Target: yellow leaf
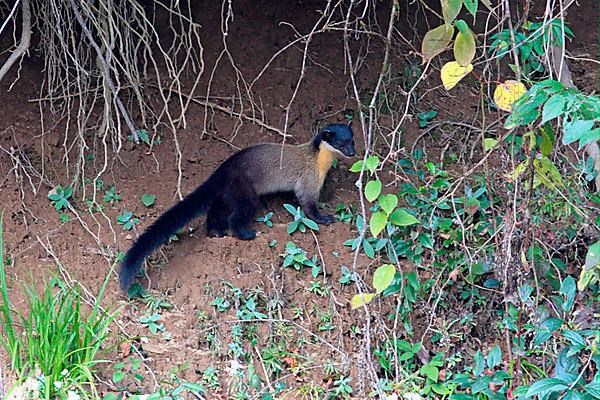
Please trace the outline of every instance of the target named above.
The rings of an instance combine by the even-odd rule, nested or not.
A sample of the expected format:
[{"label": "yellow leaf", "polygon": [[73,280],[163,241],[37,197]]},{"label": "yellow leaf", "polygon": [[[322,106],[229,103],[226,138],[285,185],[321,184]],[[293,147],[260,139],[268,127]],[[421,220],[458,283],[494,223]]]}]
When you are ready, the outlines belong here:
[{"label": "yellow leaf", "polygon": [[377,294],[373,293],[365,293],[361,294],[358,294],[353,296],[351,300],[351,308],[354,309],[358,308],[362,306],[370,303],[375,296]]},{"label": "yellow leaf", "polygon": [[508,112],[512,111],[512,106],[527,90],[523,83],[513,80],[508,80],[503,83],[497,86],[494,92],[494,101],[498,108]]},{"label": "yellow leaf", "polygon": [[469,64],[466,66],[461,66],[457,61],[452,61],[447,63],[442,67],[441,72],[441,79],[444,86],[446,90],[450,90],[461,80],[468,74],[473,70],[473,65]]},{"label": "yellow leaf", "polygon": [[448,46],[454,34],[454,26],[445,24],[430,30],[425,35],[422,43],[421,50],[424,63],[428,61],[445,50]]}]

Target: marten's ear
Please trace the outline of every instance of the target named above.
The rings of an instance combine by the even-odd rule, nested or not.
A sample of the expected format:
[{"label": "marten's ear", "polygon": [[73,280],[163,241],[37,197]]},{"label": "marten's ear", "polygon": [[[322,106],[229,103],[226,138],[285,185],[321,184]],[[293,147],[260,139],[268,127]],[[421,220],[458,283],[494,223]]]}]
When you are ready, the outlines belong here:
[{"label": "marten's ear", "polygon": [[352,122],[354,121],[350,120],[348,122],[348,127],[352,128]]},{"label": "marten's ear", "polygon": [[327,129],[323,129],[321,132],[322,139],[328,142],[331,140],[334,135],[334,131],[333,133],[332,131]]}]

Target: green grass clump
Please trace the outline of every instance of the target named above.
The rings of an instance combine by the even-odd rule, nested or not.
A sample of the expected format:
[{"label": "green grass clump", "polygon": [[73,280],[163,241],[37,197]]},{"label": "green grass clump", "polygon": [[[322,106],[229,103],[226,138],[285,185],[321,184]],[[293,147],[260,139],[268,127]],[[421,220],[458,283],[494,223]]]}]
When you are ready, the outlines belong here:
[{"label": "green grass clump", "polygon": [[13,387],[14,392],[21,392],[24,398],[54,399],[79,398],[98,398],[94,382],[94,368],[101,360],[97,360],[97,354],[108,335],[108,327],[114,316],[100,309],[99,303],[105,290],[108,279],[104,282],[95,304],[89,313],[84,312],[85,308],[78,290],[68,286],[56,279],[44,283],[44,290],[39,294],[34,285],[25,287],[29,313],[22,314],[11,307],[8,295],[4,257],[2,251],[2,216],[0,216],[0,293],[2,301],[0,305],[0,322],[2,329],[0,336],[0,343],[10,356],[11,367],[18,375],[23,384]]}]

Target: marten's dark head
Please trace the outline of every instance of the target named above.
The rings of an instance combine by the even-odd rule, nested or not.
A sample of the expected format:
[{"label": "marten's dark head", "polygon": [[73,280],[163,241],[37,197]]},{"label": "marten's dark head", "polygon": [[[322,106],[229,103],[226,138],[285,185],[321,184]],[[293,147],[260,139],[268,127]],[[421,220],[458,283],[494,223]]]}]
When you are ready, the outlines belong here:
[{"label": "marten's dark head", "polygon": [[318,149],[321,144],[323,144],[331,151],[345,157],[353,157],[356,153],[354,147],[353,133],[350,124],[330,124],[320,130],[314,139],[315,148]]}]

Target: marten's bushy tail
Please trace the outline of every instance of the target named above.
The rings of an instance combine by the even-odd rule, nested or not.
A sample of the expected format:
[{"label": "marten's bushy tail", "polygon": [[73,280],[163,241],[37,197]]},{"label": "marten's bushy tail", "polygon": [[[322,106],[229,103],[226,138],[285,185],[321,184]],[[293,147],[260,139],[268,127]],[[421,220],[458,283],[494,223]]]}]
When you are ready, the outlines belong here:
[{"label": "marten's bushy tail", "polygon": [[121,288],[125,291],[129,289],[138,273],[145,258],[191,220],[203,214],[207,211],[216,195],[217,190],[214,179],[209,178],[207,181],[198,187],[181,201],[169,209],[164,213],[138,237],[132,246],[125,255],[120,265],[119,278]]}]

